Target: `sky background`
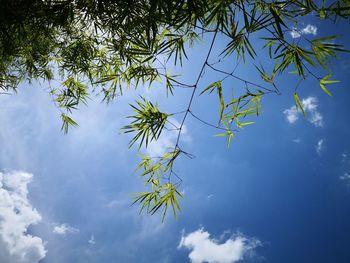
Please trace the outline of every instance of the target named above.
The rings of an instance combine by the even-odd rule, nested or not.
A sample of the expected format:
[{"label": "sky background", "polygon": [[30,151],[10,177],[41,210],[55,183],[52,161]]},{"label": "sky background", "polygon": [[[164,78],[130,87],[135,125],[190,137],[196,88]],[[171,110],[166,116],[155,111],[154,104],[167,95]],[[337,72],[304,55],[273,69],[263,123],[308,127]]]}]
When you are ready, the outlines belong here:
[{"label": "sky background", "polygon": [[[129,104],[135,100],[137,92],[129,91],[108,106],[100,102],[100,98],[93,98],[87,107],[83,107],[73,116],[80,126],[65,135],[60,131],[61,124],[58,111],[55,107],[44,83],[23,84],[14,96],[0,96],[0,250],[0,262],[18,263],[105,262],[154,262],[164,263],[187,262],[199,263],[268,262],[274,263],[317,262],[347,263],[350,259],[349,238],[350,232],[350,125],[349,55],[343,55],[343,59],[335,61],[335,79],[342,81],[330,87],[333,97],[326,96],[315,81],[307,80],[298,89],[307,113],[307,119],[296,111],[292,94],[297,81],[290,76],[281,76],[278,83],[283,95],[265,96],[262,101],[263,112],[252,125],[239,132],[229,148],[223,138],[213,136],[217,131],[188,116],[181,142],[183,149],[197,157],[193,159],[182,158],[176,164],[176,170],[184,181],[180,189],[183,193],[182,210],[177,221],[171,215],[161,224],[161,215],[139,215],[137,206],[132,206],[132,192],[146,190],[141,177],[133,172],[139,161],[135,149],[128,150],[129,135],[120,134],[120,128],[128,122],[125,117],[131,114]],[[177,112],[186,108],[190,90],[177,90],[174,98],[167,99],[161,86],[150,90],[138,90],[142,95],[159,103],[159,107],[169,112]],[[206,120],[217,121],[218,113],[217,97],[212,95],[195,96],[193,111]],[[334,26],[310,20],[300,24],[300,33],[313,37],[346,32],[348,25]],[[192,82],[198,71],[209,42],[205,41],[189,53],[189,61],[181,72],[185,81]],[[159,142],[148,149],[148,153],[159,153],[174,143],[177,134],[164,133]],[[240,66],[236,72],[250,80],[257,80],[260,76],[248,66]],[[242,84],[228,79],[224,84],[227,94]],[[218,75],[208,71],[200,87],[217,79]],[[233,68],[234,60],[223,63],[223,68]],[[349,38],[342,37],[342,44],[350,44]],[[215,50],[227,44],[219,41]],[[181,121],[181,115],[175,115],[173,121]],[[270,66],[262,57],[259,63]],[[288,37],[298,39],[294,32]]]}]

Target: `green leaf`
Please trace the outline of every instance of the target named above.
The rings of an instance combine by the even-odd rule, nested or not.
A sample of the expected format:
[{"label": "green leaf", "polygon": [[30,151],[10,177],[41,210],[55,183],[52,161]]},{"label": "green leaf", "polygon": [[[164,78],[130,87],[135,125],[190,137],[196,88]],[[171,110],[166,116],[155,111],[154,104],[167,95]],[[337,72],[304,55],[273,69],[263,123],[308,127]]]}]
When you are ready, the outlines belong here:
[{"label": "green leaf", "polygon": [[220,110],[219,108],[220,116],[220,122],[222,119],[223,115],[225,106],[223,94],[222,88],[222,84],[220,80],[215,82],[214,82],[209,85],[204,89],[202,91],[200,94],[200,95],[208,91],[210,93],[216,89],[218,94],[219,100]]},{"label": "green leaf", "polygon": [[270,6],[269,10],[273,17],[275,21],[275,24],[279,37],[283,38],[283,32],[281,26],[281,24],[286,27],[286,26],[282,18],[281,17],[279,10],[274,6]]},{"label": "green leaf", "polygon": [[151,141],[156,140],[160,137],[169,115],[165,113],[159,111],[158,106],[153,104],[149,101],[142,97],[141,96],[141,101],[136,101],[137,105],[129,105],[135,110],[133,111],[137,114],[127,117],[133,119],[133,120],[130,124],[123,127],[124,133],[136,133],[134,137],[129,141],[129,147],[132,147],[139,139],[139,150],[143,144],[147,147]]},{"label": "green leaf", "polygon": [[327,95],[332,96],[332,95],[326,87],[322,84],[321,83],[320,81],[320,86],[321,88]]},{"label": "green leaf", "polygon": [[250,125],[256,123],[254,122],[244,122],[239,124],[242,126],[245,126]]},{"label": "green leaf", "polygon": [[306,113],[301,102],[299,97],[297,93],[295,91],[294,96],[294,98],[297,110],[299,108],[300,108],[304,116],[306,117]]},{"label": "green leaf", "polygon": [[213,136],[218,137],[223,137],[227,136],[227,133],[222,133],[220,134],[216,134]]},{"label": "green leaf", "polygon": [[177,190],[175,185],[171,183],[166,183],[161,185],[157,182],[154,186],[153,190],[149,192],[139,192],[133,193],[137,196],[132,199],[134,200],[133,204],[137,203],[141,204],[140,213],[147,207],[146,212],[152,215],[154,214],[162,208],[163,208],[162,219],[163,223],[170,205],[171,206],[176,219],[179,211],[180,213],[181,209],[178,201],[178,197],[182,198],[182,196]]},{"label": "green leaf", "polygon": [[209,91],[210,94],[216,87],[217,89],[218,82],[216,82],[218,81],[214,82],[209,85],[204,89],[202,91],[200,94],[201,95],[206,92]]},{"label": "green leaf", "polygon": [[62,113],[61,116],[62,123],[61,130],[66,134],[68,133],[69,127],[75,127],[79,126],[78,123],[76,123],[73,119],[66,115],[67,114]]},{"label": "green leaf", "polygon": [[320,79],[320,80],[319,84],[321,88],[327,95],[332,96],[332,94],[330,92],[325,86],[326,85],[337,83],[341,82],[337,80],[332,80],[330,79],[332,75],[330,73],[328,76],[327,74],[324,78]]}]

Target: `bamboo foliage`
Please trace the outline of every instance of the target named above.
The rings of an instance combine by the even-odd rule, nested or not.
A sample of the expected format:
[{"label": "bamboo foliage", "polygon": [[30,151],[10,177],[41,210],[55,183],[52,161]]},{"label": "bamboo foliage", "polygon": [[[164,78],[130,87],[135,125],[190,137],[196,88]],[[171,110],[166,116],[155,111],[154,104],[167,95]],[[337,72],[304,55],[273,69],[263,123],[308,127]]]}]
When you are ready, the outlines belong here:
[{"label": "bamboo foliage", "polygon": [[[84,0],[50,1],[34,0],[22,1],[4,0],[0,12],[0,93],[14,93],[23,81],[46,80],[52,97],[61,114],[63,132],[67,133],[70,127],[78,126],[73,117],[74,112],[96,95],[101,95],[104,102],[110,103],[130,88],[151,87],[155,83],[164,87],[168,96],[176,96],[176,89],[185,88],[190,92],[187,107],[179,110],[179,126],[168,119],[176,114],[160,111],[157,104],[142,97],[130,106],[134,113],[128,117],[130,123],[121,128],[123,132],[132,135],[129,145],[141,150],[160,138],[164,130],[172,130],[178,133],[174,146],[161,156],[142,156],[138,171],[142,170],[141,175],[150,191],[137,193],[134,202],[141,204],[141,210],[153,214],[163,209],[163,220],[170,206],[176,217],[180,209],[178,199],[181,195],[178,190],[182,180],[175,172],[175,164],[180,156],[194,157],[182,149],[181,140],[185,121],[190,117],[221,131],[216,136],[225,137],[229,146],[238,130],[254,123],[254,119],[261,114],[261,104],[264,97],[270,94],[280,94],[279,76],[291,71],[299,80],[312,79],[326,94],[331,95],[329,86],[336,83],[330,65],[339,54],[348,52],[337,40],[338,36],[324,36],[310,39],[302,35],[298,41],[289,38],[289,34],[298,24],[301,17],[313,17],[320,20],[330,20],[336,23],[350,18],[350,0],[321,1],[303,0],[269,1],[231,0],[181,0],[177,1],[159,0],[96,1]],[[193,83],[186,83],[179,74],[173,74],[169,68],[180,69],[186,63],[191,63],[189,49],[204,40],[211,42],[204,54],[205,59],[199,69],[193,69],[197,77]],[[204,98],[204,94],[211,95],[215,93],[219,119],[218,125],[200,117],[192,108],[193,100]],[[236,74],[235,70],[242,62],[256,69],[262,82],[255,82]],[[298,85],[292,93],[297,109],[305,113],[299,95]],[[203,89],[203,76],[208,72],[216,73],[217,78]],[[238,63],[227,71],[223,70],[220,63],[229,61]],[[255,65],[261,59],[271,62],[272,68]],[[51,88],[50,81],[62,83],[60,88]],[[219,51],[218,39],[226,43]],[[228,97],[231,88],[233,95]],[[196,92],[203,95],[197,98]]]}]

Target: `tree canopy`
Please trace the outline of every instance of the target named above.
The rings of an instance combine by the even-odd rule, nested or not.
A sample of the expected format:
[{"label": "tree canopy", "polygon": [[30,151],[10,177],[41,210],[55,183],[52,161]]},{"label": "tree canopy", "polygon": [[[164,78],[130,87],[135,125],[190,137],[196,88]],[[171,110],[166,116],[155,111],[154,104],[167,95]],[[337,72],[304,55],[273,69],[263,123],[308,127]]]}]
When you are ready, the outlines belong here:
[{"label": "tree canopy", "polygon": [[[308,16],[336,24],[341,20],[348,21],[350,14],[350,0],[324,1],[300,0],[272,1],[230,0],[134,0],[130,1],[100,0],[2,0],[0,12],[0,86],[2,94],[10,94],[17,90],[19,84],[26,81],[45,80],[54,102],[61,112],[62,130],[67,133],[70,126],[78,126],[70,114],[82,104],[87,104],[91,94],[98,94],[107,104],[130,88],[150,87],[156,83],[161,83],[169,96],[174,95],[175,90],[185,88],[190,90],[187,107],[179,110],[181,114],[179,125],[175,125],[168,118],[174,114],[163,112],[157,104],[142,97],[131,106],[134,112],[130,123],[122,128],[122,132],[134,134],[129,146],[146,147],[161,136],[163,129],[175,129],[178,135],[174,147],[161,156],[142,155],[138,169],[149,187],[149,191],[137,193],[134,201],[141,204],[141,209],[153,214],[163,208],[163,220],[168,208],[172,208],[175,217],[180,209],[178,199],[181,195],[178,188],[182,181],[174,170],[174,163],[179,156],[193,157],[181,144],[181,136],[187,117],[191,116],[205,124],[222,131],[217,135],[226,137],[229,145],[237,130],[253,123],[251,116],[260,114],[261,100],[267,94],[281,94],[277,79],[283,74],[291,74],[301,80],[292,93],[297,108],[305,113],[298,92],[301,81],[312,78],[326,94],[331,95],[326,85],[335,83],[330,66],[339,53],[348,52],[337,40],[337,36],[307,37],[298,28],[301,18]],[[172,69],[180,69],[187,58],[187,51],[201,40],[209,41],[202,66],[196,70],[197,77],[193,83],[186,83]],[[216,93],[218,103],[218,123],[211,123],[199,117],[191,107],[196,94]],[[236,74],[236,68],[245,63],[253,65],[262,81],[256,82]],[[240,81],[242,88],[229,97],[225,91],[225,80],[231,78]],[[203,87],[202,78],[207,70],[217,73],[217,80]],[[256,63],[258,56],[263,56],[270,62],[263,66]],[[218,54],[212,50],[218,41],[225,44]],[[219,66],[227,60],[235,61],[230,69]],[[61,82],[61,88],[53,88],[49,83],[54,80]],[[291,39],[290,34],[297,36]]]}]

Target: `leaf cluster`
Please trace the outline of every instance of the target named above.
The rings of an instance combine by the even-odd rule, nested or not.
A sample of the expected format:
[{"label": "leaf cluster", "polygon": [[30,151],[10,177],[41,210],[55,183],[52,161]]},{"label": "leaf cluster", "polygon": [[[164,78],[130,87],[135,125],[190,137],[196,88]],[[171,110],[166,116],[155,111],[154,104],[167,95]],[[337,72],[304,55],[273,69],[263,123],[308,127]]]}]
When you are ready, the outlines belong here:
[{"label": "leaf cluster", "polygon": [[[172,171],[174,162],[182,152],[179,148],[175,150],[165,153],[160,157],[153,161],[152,157],[144,155],[141,156],[142,159],[137,169],[144,169],[140,176],[147,177],[146,184],[151,186],[151,191],[147,192],[139,192],[135,193],[136,197],[134,197],[134,203],[138,203],[141,205],[140,212],[145,211],[150,214],[155,214],[159,209],[163,209],[162,221],[163,221],[170,206],[176,219],[177,215],[177,212],[182,211],[178,202],[178,197],[182,198],[182,196],[177,189],[177,185],[169,182],[169,178],[163,178],[164,174],[168,173],[170,174],[174,172]],[[165,180],[165,184],[161,182]]]},{"label": "leaf cluster", "polygon": [[133,119],[130,125],[125,125],[122,129],[126,133],[137,133],[131,140],[129,144],[129,147],[133,146],[140,138],[139,148],[143,145],[148,146],[150,142],[159,138],[166,123],[169,115],[160,111],[159,110],[157,105],[158,104],[154,105],[149,101],[142,97],[141,96],[141,101],[136,101],[136,105],[129,104],[134,110],[135,114],[127,117]]}]

